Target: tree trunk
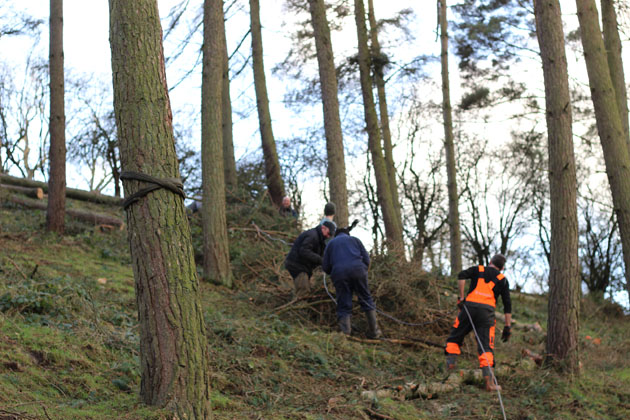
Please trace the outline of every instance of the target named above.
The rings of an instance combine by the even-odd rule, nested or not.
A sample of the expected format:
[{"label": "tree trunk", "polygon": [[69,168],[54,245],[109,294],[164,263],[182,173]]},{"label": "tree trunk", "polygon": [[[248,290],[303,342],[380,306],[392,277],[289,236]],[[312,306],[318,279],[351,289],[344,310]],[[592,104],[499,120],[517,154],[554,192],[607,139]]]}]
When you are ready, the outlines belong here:
[{"label": "tree trunk", "polygon": [[327,173],[329,180],[331,202],[336,203],[336,221],[339,226],[348,226],[349,219],[345,161],[344,155],[343,138],[339,113],[338,86],[329,26],[326,16],[326,8],[323,0],[309,0],[311,19],[313,27],[318,61],[326,138],[328,165]]},{"label": "tree trunk", "polygon": [[262,142],[263,155],[268,189],[273,202],[276,206],[280,207],[284,196],[284,186],[281,174],[279,161],[277,153],[275,140],[272,129],[272,124],[269,106],[263,58],[263,50],[261,29],[259,0],[250,0],[251,35],[252,39],[252,56],[254,76],[254,82],[257,101],[257,107],[259,118],[259,124]]},{"label": "tree trunk", "polygon": [[580,280],[578,258],[578,228],[576,195],[577,189],[576,170],[572,134],[572,116],[561,10],[559,0],[536,0],[535,5],[536,26],[541,55],[544,75],[548,137],[549,175],[551,203],[551,252],[549,281],[548,328],[546,352],[552,361],[557,362],[555,366],[576,374],[579,372],[579,360],[578,343]]},{"label": "tree trunk", "polygon": [[378,31],[373,4],[373,0],[368,0],[368,19],[370,23],[370,35],[372,64],[374,79],[377,89],[380,118],[380,125],[382,136],[385,162],[392,200],[396,217],[395,220],[400,226],[400,231],[402,231],[401,203],[398,192],[398,186],[393,156],[393,145],[391,135],[390,125],[383,72],[384,67],[389,59],[381,52],[380,45],[378,38]]},{"label": "tree trunk", "polygon": [[[189,226],[182,197],[164,189],[158,189],[126,208],[140,330],[141,398],[146,404],[168,407],[178,419],[207,419],[210,415],[207,345]],[[159,14],[156,0],[110,0],[110,32],[114,93],[114,103],[123,172],[134,171],[162,178],[176,178],[180,176],[174,144],[172,117],[166,81]],[[144,182],[126,179],[123,183],[127,197],[146,186]]]},{"label": "tree trunk", "polygon": [[630,135],[628,115],[628,102],[622,57],[622,46],[619,34],[617,18],[613,0],[601,0],[603,33],[610,73],[616,98],[621,120],[622,128],[629,149],[630,151]]},{"label": "tree trunk", "polygon": [[112,170],[112,175],[114,186],[114,193],[115,197],[120,198],[121,196],[120,175],[119,160],[116,154],[116,142],[108,139],[108,148],[107,152],[108,160],[111,166]]},{"label": "tree trunk", "polygon": [[225,34],[225,22],[223,12],[219,30],[222,34],[223,42],[222,50],[223,58],[222,91],[222,124],[223,152],[225,185],[229,191],[237,187],[237,175],[235,158],[233,140],[233,129],[232,112],[230,92],[229,65],[229,61],[227,45],[227,40]]},{"label": "tree trunk", "polygon": [[50,167],[49,178],[49,195],[46,222],[47,230],[62,234],[65,229],[66,150],[65,139],[64,81],[63,32],[63,0],[50,0],[50,45],[49,49],[50,93],[50,118],[49,122],[50,140],[49,163]]},{"label": "tree trunk", "polygon": [[361,86],[368,137],[368,148],[371,153],[377,186],[377,195],[382,211],[389,250],[395,253],[403,254],[403,240],[401,224],[397,222],[385,160],[382,152],[381,139],[374,99],[372,93],[372,79],[370,73],[371,69],[367,30],[365,18],[365,9],[363,0],[355,0],[355,17],[357,29]]},{"label": "tree trunk", "polygon": [[[81,190],[66,187],[65,192],[67,198],[109,205],[118,206],[122,205],[122,200],[119,198],[101,194],[100,193]],[[49,184],[43,182],[10,176],[11,175],[0,174],[0,183],[5,184],[34,188],[41,188],[45,193],[49,193]]]},{"label": "tree trunk", "polygon": [[612,193],[613,204],[619,225],[625,268],[626,286],[630,292],[630,151],[627,146],[623,132],[620,115],[617,104],[600,29],[598,15],[594,0],[576,0],[580,30],[596,119],[597,127],[603,151],[607,175]]},{"label": "tree trunk", "polygon": [[451,274],[455,275],[462,270],[462,251],[460,227],[459,207],[459,202],[456,172],[456,163],[453,130],[452,110],[450,98],[450,86],[448,64],[448,39],[447,0],[439,0],[440,4],[439,17],[441,44],[442,89],[443,97],[443,119],[445,136],[444,145],[446,159],[447,173],[449,209],[450,252]]},{"label": "tree trunk", "polygon": [[229,258],[229,249],[227,233],[223,148],[222,125],[222,92],[223,84],[225,32],[221,30],[223,26],[223,0],[204,0],[204,40],[202,48],[203,55],[202,100],[202,173],[203,196],[202,216],[204,244],[203,248],[204,262],[204,277],[212,282],[232,288],[232,277]]}]

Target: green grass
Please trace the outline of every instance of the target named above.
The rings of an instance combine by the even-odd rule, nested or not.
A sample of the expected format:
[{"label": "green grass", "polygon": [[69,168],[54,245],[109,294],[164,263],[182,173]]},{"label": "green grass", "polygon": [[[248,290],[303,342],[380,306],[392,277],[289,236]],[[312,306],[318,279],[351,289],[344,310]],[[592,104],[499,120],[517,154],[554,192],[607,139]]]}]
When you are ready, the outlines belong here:
[{"label": "green grass", "polygon": [[[402,401],[394,397],[363,400],[362,391],[394,388],[410,383],[438,383],[446,378],[441,348],[349,341],[335,330],[334,307],[323,294],[301,309],[273,310],[290,299],[290,280],[278,269],[284,248],[247,235],[247,231],[234,231],[231,254],[240,258],[235,271],[240,288],[234,291],[202,283],[202,298],[210,358],[211,404],[216,419],[369,419],[379,415],[400,420],[453,418],[472,419],[502,418],[496,394],[483,392],[473,380],[455,392]],[[102,233],[89,226],[73,223],[71,232],[63,237],[42,233],[43,213],[0,206],[0,411],[0,419],[5,412],[31,419],[170,419],[168,412],[144,405],[138,398],[140,383],[137,322],[133,278],[125,232]],[[584,299],[580,333],[581,375],[575,379],[538,366],[521,357],[523,349],[544,354],[545,334],[514,328],[511,343],[496,342],[497,365],[509,367],[499,378],[508,419],[630,419],[630,362],[626,356],[630,345],[630,330],[626,316],[614,316]],[[375,266],[370,280],[379,305],[401,318],[416,322],[428,318],[427,307],[448,314],[444,321],[421,328],[402,327],[381,317],[381,325],[388,337],[415,337],[442,344],[454,317],[454,281],[415,273],[412,266],[398,268],[385,258]],[[544,296],[513,295],[514,319],[521,323],[546,325],[546,301]],[[467,338],[459,367],[475,368],[477,363],[475,339]],[[352,322],[361,327],[365,325],[362,314],[356,311]],[[390,280],[411,278],[408,289]]]}]

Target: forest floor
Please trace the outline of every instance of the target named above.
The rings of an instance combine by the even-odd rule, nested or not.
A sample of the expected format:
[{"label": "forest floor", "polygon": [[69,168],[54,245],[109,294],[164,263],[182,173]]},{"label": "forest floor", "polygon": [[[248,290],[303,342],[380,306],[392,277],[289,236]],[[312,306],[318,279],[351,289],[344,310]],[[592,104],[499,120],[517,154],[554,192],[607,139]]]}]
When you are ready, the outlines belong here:
[{"label": "forest floor", "polygon": [[[248,212],[242,224],[233,223],[230,230],[231,252],[238,288],[232,290],[202,282],[202,299],[208,339],[213,413],[215,419],[503,419],[498,394],[482,391],[480,380],[470,377],[449,389],[441,346],[455,317],[455,279],[418,271],[411,265],[375,258],[369,281],[378,306],[386,313],[410,323],[431,323],[420,327],[406,326],[380,315],[380,325],[389,341],[361,342],[366,323],[357,307],[352,321],[358,329],[352,340],[336,332],[334,304],[324,290],[321,273],[314,276],[315,291],[306,299],[287,305],[291,298],[291,279],[281,267],[286,245],[256,232],[251,220],[270,232],[280,232],[282,227],[266,225]],[[0,203],[0,419],[170,419],[167,412],[143,404],[138,397],[140,384],[137,319],[133,277],[125,231],[103,232],[90,226],[68,220],[67,234],[62,237],[44,233],[45,212]],[[498,320],[495,353],[502,400],[507,419],[629,419],[630,415],[630,321],[615,304],[582,298],[579,339],[581,374],[574,378],[537,365],[526,353],[544,353],[547,305],[545,296],[513,293],[514,334],[507,344],[499,340],[503,323]],[[477,368],[476,344],[472,335],[467,338],[459,368]],[[198,243],[199,228],[192,226]]]}]

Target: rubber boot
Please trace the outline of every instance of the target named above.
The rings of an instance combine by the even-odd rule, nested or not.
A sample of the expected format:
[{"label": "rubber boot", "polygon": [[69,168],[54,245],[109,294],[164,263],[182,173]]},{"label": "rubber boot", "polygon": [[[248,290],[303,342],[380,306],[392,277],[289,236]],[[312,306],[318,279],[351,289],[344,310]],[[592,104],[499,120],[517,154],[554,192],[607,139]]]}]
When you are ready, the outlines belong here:
[{"label": "rubber boot", "polygon": [[294,279],[294,294],[296,298],[306,296],[310,291],[310,281],[307,272],[300,272]]},{"label": "rubber boot", "polygon": [[382,332],[378,326],[376,316],[375,310],[370,310],[365,312],[368,324],[368,331],[366,335],[368,339],[374,339],[382,337]]},{"label": "rubber boot", "polygon": [[348,315],[344,316],[343,316],[338,319],[338,324],[340,329],[343,334],[347,335],[351,335],[351,317]]},{"label": "rubber boot", "polygon": [[446,356],[446,367],[449,372],[453,371],[457,369],[457,355],[454,355],[450,354]]},{"label": "rubber boot", "polygon": [[482,373],[484,378],[485,386],[486,391],[500,391],[501,387],[495,382],[493,373],[491,367],[483,367],[482,369]]}]

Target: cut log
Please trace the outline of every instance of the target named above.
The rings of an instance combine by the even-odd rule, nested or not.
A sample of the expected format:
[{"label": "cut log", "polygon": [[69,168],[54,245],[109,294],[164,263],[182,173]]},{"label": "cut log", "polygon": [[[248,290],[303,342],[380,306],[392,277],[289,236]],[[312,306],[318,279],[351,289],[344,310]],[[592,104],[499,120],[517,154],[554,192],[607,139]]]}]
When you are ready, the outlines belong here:
[{"label": "cut log", "polygon": [[[114,197],[94,192],[70,188],[66,188],[66,197],[79,200],[116,206],[122,205],[122,198]],[[48,191],[48,183],[16,177],[4,174],[0,174],[0,184],[13,185],[32,188],[41,188],[46,194]]]},{"label": "cut log", "polygon": [[14,185],[0,184],[0,188],[4,189],[11,192],[15,192],[26,196],[32,198],[39,199],[39,200],[43,199],[44,195],[43,189],[39,187],[25,187]]},{"label": "cut log", "polygon": [[[66,214],[72,218],[102,226],[112,226],[120,230],[124,229],[124,222],[116,217],[92,212],[84,210],[72,209],[66,209]],[[44,201],[37,201],[15,195],[8,195],[8,200],[14,203],[30,208],[42,210],[47,210],[47,203]]]}]

